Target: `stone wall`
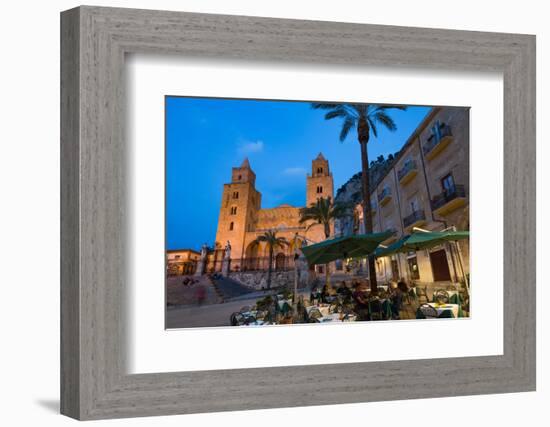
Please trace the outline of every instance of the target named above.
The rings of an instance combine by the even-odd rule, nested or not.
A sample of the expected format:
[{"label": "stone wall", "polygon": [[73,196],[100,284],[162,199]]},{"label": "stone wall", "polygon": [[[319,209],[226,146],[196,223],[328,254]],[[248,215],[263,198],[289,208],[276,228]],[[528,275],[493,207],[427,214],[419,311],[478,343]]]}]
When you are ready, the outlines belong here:
[{"label": "stone wall", "polygon": [[[256,271],[252,272],[231,272],[229,275],[230,278],[248,287],[259,290],[267,288],[267,271]],[[287,285],[292,289],[294,286],[294,270],[290,270],[288,271],[273,271],[271,277],[271,288],[281,287]],[[299,287],[303,288],[310,284],[314,280],[314,275],[304,270],[299,271]]]}]

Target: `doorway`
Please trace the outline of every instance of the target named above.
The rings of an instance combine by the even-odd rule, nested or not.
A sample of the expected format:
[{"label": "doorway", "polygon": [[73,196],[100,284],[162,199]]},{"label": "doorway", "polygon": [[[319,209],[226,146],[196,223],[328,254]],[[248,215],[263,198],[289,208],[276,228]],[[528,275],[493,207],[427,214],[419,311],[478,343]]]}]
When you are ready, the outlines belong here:
[{"label": "doorway", "polygon": [[434,280],[435,281],[451,281],[451,277],[445,249],[441,249],[430,253],[430,259]]}]

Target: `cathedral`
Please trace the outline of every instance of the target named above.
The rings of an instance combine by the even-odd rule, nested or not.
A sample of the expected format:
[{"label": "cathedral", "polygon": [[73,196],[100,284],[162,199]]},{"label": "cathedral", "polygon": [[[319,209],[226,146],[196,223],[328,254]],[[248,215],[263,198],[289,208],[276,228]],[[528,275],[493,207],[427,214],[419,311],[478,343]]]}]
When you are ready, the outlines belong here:
[{"label": "cathedral", "polygon": [[[290,245],[275,248],[273,269],[286,269],[292,265],[296,247],[325,240],[324,227],[318,224],[312,226],[308,223],[300,224],[300,208],[285,204],[269,209],[262,208],[262,193],[256,189],[255,182],[256,176],[248,160],[246,158],[240,166],[232,168],[231,183],[224,184],[216,236],[216,252],[223,252],[225,247],[229,245],[231,249],[231,271],[267,269],[268,263],[268,250],[265,243],[256,241],[257,237],[270,230],[276,231],[278,237],[284,237]],[[313,204],[320,198],[334,198],[333,178],[330,172],[328,160],[320,153],[312,162],[311,173],[304,176],[306,188],[306,206]],[[215,258],[221,259],[221,254]],[[331,236],[334,231],[333,226]]]}]

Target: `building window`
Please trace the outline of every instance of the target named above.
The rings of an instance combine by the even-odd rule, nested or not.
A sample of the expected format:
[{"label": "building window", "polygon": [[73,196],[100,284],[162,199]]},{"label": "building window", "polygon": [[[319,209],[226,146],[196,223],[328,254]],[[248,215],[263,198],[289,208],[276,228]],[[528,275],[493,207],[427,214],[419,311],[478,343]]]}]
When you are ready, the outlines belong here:
[{"label": "building window", "polygon": [[236,215],[237,213],[237,208],[238,207],[235,206],[231,207],[230,214],[232,215]]},{"label": "building window", "polygon": [[238,199],[239,197],[239,192],[233,192],[233,199]]},{"label": "building window", "polygon": [[455,188],[454,177],[453,179],[452,173],[449,173],[449,174],[442,178],[441,181],[442,188],[445,193],[449,194],[454,192]]},{"label": "building window", "polygon": [[229,231],[233,231],[234,227],[234,222],[231,222],[229,226]]},{"label": "building window", "polygon": [[414,213],[418,211],[419,209],[419,205],[418,200],[419,199],[415,198],[410,201],[411,213]]},{"label": "building window", "polygon": [[323,187],[321,186],[317,186],[317,189],[316,190],[317,194],[321,194],[323,191]]},{"label": "building window", "polygon": [[242,179],[242,175],[238,175],[238,180],[241,180]]},{"label": "building window", "polygon": [[420,276],[419,271],[416,254],[415,256],[409,257],[407,260],[411,279],[414,280],[420,280]]},{"label": "building window", "polygon": [[318,167],[317,169],[317,173],[320,174],[324,173],[323,172],[323,168],[322,167]]},{"label": "building window", "polygon": [[180,259],[181,256],[179,255],[175,255],[175,259]]}]

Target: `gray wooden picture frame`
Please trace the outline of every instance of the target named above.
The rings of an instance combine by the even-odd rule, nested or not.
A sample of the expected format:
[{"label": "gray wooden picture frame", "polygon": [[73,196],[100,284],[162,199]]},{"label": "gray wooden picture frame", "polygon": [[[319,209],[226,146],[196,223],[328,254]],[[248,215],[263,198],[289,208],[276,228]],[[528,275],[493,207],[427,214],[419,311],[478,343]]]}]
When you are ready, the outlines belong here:
[{"label": "gray wooden picture frame", "polygon": [[[532,391],[536,388],[535,325],[535,36],[234,16],[82,6],[61,13],[61,412],[78,420],[192,413],[494,393]],[[300,62],[307,64],[374,65],[461,70],[485,70],[503,72],[504,84],[504,318],[503,355],[494,356],[206,371],[128,375],[125,370],[126,348],[125,300],[127,239],[126,212],[126,173],[124,60],[127,53],[177,54],[192,57],[236,58]]]}]

